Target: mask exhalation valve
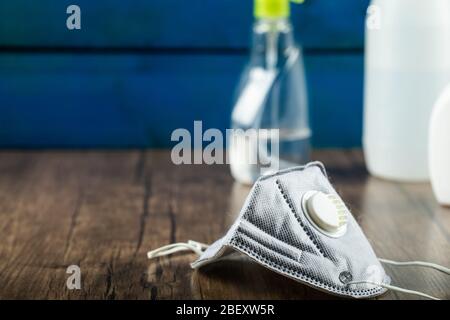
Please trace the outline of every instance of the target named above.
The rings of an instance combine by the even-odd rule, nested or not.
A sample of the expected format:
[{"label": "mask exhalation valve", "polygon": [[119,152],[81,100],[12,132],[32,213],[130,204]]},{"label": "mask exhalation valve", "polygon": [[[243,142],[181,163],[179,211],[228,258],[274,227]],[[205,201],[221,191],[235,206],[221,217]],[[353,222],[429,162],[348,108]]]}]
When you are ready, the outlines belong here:
[{"label": "mask exhalation valve", "polygon": [[315,228],[327,235],[333,237],[339,237],[345,234],[347,228],[348,214],[348,210],[342,200],[337,195],[324,193],[319,191],[310,191],[305,193],[302,200],[303,209],[308,219]]}]

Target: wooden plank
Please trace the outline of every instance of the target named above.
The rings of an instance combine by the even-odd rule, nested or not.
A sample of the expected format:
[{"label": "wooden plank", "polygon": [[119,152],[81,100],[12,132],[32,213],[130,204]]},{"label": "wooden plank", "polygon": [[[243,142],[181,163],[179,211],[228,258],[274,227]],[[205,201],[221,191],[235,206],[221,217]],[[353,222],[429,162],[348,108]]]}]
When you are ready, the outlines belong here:
[{"label": "wooden plank", "polygon": [[[223,235],[234,220],[250,188],[234,183],[226,166],[172,166],[168,151],[64,152],[11,152],[1,151],[0,156],[0,231],[3,236],[0,245],[0,299],[24,298],[29,299],[335,299],[335,297],[307,287],[269,271],[249,261],[224,261],[193,272],[188,265],[196,257],[189,253],[148,261],[146,251],[171,242],[192,239],[210,243]],[[428,184],[399,184],[368,177],[360,150],[322,150],[314,153],[314,159],[323,161],[333,184],[349,206],[375,250],[377,256],[399,260],[421,259],[450,266],[448,209],[437,206]],[[426,292],[444,299],[450,298],[448,277],[427,269],[386,266],[395,285]],[[80,265],[82,274],[82,290],[69,291],[65,286],[68,275],[64,271],[71,264]],[[389,292],[379,299],[409,299],[409,295]]]},{"label": "wooden plank", "polygon": [[[134,179],[135,165],[139,158],[137,153],[109,153],[100,154],[85,153],[69,156],[65,153],[37,154],[28,158],[25,154],[3,154],[6,159],[18,161],[24,171],[10,170],[10,160],[2,161],[2,171],[7,178],[0,183],[5,200],[13,200],[18,204],[9,210],[1,210],[2,218],[12,229],[3,230],[11,240],[7,243],[2,245],[3,259],[0,281],[3,288],[0,294],[2,298],[12,295],[18,298],[36,297],[40,295],[46,299],[69,298],[83,298],[89,295],[93,298],[114,298],[114,280],[111,276],[111,270],[124,260],[132,261],[139,236],[139,228],[144,187]],[[65,284],[67,278],[66,269],[71,264],[79,265],[82,271],[82,281],[93,291],[68,291]],[[17,179],[22,173],[28,177],[20,180],[23,186],[18,194],[8,187],[11,175]],[[110,195],[98,199],[99,194]],[[133,276],[133,268],[127,271]],[[120,185],[113,182],[121,180]]]},{"label": "wooden plank", "polygon": [[[0,46],[95,47],[173,48],[248,48],[252,19],[253,0],[193,0],[189,1],[175,0],[135,0],[131,3],[118,0],[109,0],[97,1],[79,0],[75,3],[80,6],[82,14],[82,29],[78,31],[69,31],[66,27],[66,8],[74,2],[66,0],[59,1],[45,0],[38,1],[17,0],[0,2]],[[369,0],[341,0],[339,1],[308,1],[300,6],[293,6],[293,22],[300,41],[308,48],[359,48],[363,46],[364,17]]]},{"label": "wooden plank", "polygon": [[[218,128],[222,130],[229,127],[229,117],[236,85],[248,57],[241,55],[88,55],[51,54],[30,55],[1,54],[0,62],[0,147],[166,147],[171,145],[170,136],[172,131],[177,128],[193,129],[193,120],[202,120],[205,128]],[[310,101],[310,111],[314,145],[321,147],[327,146],[342,147],[359,146],[361,141],[363,60],[362,55],[306,55],[305,59]]]}]

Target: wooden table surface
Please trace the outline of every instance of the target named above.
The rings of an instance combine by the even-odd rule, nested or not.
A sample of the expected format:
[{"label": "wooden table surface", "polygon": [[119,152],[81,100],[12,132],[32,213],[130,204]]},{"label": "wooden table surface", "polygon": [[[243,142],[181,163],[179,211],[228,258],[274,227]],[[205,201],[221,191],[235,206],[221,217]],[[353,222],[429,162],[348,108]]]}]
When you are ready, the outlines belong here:
[{"label": "wooden table surface", "polygon": [[[193,254],[176,255],[149,261],[146,256],[147,251],[169,243],[191,239],[207,243],[213,242],[224,234],[237,215],[250,188],[235,184],[226,165],[200,165],[178,166],[171,164],[169,151],[98,151],[0,152],[0,298],[55,299],[333,299],[334,297],[285,278],[244,259],[214,264],[194,272],[188,264],[196,258]],[[428,184],[402,184],[389,182],[368,176],[360,150],[339,151],[325,150],[314,153],[314,159],[323,161],[336,188],[348,205],[362,227],[379,257],[398,260],[424,260],[450,266],[450,210],[438,206]],[[450,299],[450,277],[430,269],[386,266],[394,285],[425,292],[446,299]],[[81,272],[81,290],[69,290],[66,286],[67,275],[66,268],[70,265],[79,265]],[[414,297],[389,291],[379,299],[406,299]]]}]

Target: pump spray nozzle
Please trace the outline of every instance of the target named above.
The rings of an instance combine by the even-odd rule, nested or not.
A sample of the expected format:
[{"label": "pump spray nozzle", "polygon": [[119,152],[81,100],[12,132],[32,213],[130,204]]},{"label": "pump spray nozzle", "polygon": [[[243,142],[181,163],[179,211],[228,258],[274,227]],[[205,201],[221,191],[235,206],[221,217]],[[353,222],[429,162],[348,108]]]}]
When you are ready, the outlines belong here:
[{"label": "pump spray nozzle", "polygon": [[268,18],[266,19],[286,18],[290,16],[290,2],[300,4],[304,2],[304,0],[255,0],[254,7],[254,16],[257,18]]}]

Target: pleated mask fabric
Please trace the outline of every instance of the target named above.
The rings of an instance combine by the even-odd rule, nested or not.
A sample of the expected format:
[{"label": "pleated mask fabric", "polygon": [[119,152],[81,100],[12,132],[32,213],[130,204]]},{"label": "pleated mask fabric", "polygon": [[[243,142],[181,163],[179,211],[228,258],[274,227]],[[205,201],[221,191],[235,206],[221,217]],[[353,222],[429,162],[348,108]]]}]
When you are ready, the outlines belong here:
[{"label": "pleated mask fabric", "polygon": [[227,257],[231,253],[236,251],[246,255],[266,268],[317,289],[341,296],[360,298],[370,298],[384,293],[386,289],[378,285],[367,283],[352,284],[351,282],[365,282],[380,283],[388,285],[390,281],[365,235],[348,209],[347,223],[345,233],[337,237],[330,236],[322,232],[309,219],[302,200],[307,192],[315,191],[340,198],[329,181],[323,165],[317,161],[304,166],[288,169],[275,174],[261,177],[252,188],[238,217],[225,236],[209,246],[191,266],[197,268]]}]

